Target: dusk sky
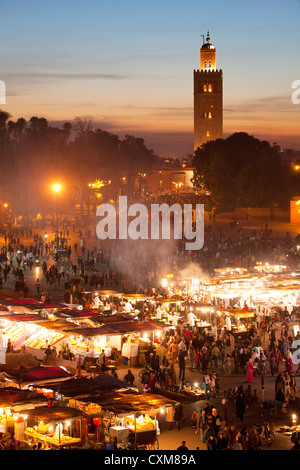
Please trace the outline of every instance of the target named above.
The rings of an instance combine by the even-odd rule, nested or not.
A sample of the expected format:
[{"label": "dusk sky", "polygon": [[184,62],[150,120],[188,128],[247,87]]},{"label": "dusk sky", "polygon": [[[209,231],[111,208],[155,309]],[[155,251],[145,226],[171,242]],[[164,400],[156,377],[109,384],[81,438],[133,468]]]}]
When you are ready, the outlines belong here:
[{"label": "dusk sky", "polygon": [[209,30],[212,42],[217,49],[217,68],[223,69],[224,103],[224,136],[240,130],[278,144],[283,148],[300,149],[300,105],[291,103],[292,82],[300,79],[300,0],[231,0],[225,1],[179,0],[104,0],[70,1],[11,0],[7,2],[1,1],[1,33],[0,78],[6,83],[7,93],[6,104],[0,107],[11,113],[13,121],[21,117],[28,119],[33,115],[46,118],[50,123],[71,122],[78,115],[92,118],[95,126],[123,137],[128,134],[144,138],[147,146],[163,157],[181,157],[193,152],[193,70],[199,68],[202,37]]}]

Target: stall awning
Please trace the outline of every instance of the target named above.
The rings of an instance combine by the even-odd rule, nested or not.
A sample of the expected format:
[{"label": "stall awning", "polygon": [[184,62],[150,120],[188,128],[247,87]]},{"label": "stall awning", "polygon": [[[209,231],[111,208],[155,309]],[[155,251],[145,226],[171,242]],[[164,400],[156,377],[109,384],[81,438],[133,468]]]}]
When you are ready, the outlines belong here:
[{"label": "stall awning", "polygon": [[85,414],[79,410],[75,408],[54,406],[52,407],[41,406],[27,412],[28,418],[33,418],[39,421],[41,421],[45,424],[52,422],[60,422],[64,420],[69,420],[76,419],[85,418]]},{"label": "stall awning", "polygon": [[104,373],[92,379],[85,377],[78,379],[72,378],[68,380],[64,381],[60,383],[47,383],[47,389],[59,392],[62,395],[66,397],[71,397],[73,398],[93,393],[125,389],[134,389],[137,387],[133,387],[122,381],[108,374]]},{"label": "stall awning", "polygon": [[38,304],[38,301],[33,299],[27,298],[15,298],[8,296],[0,296],[0,303],[3,305],[8,305],[23,306],[27,307],[32,305],[34,304]]},{"label": "stall awning", "polygon": [[135,322],[126,321],[126,322],[107,323],[106,325],[100,327],[92,328],[80,328],[67,331],[71,334],[75,334],[80,335],[84,337],[89,337],[100,336],[107,335],[105,336],[118,335],[132,333],[136,333],[149,331],[153,331],[165,328],[169,325],[159,324],[152,322],[141,323]]},{"label": "stall awning", "polygon": [[60,367],[45,367],[41,366],[41,367],[32,368],[28,369],[22,369],[6,371],[0,373],[0,378],[8,380],[20,385],[28,384],[33,383],[40,382],[44,382],[56,380],[65,380],[73,376]]},{"label": "stall awning", "polygon": [[67,317],[78,318],[90,318],[99,316],[99,312],[96,310],[84,309],[80,310],[76,309],[72,309],[70,310],[66,310],[62,312],[59,313],[59,316],[63,317],[63,316]]},{"label": "stall awning", "polygon": [[231,314],[241,318],[248,318],[253,317],[255,316],[255,312],[250,310],[244,309],[226,309],[225,312],[227,312]]},{"label": "stall awning", "polygon": [[106,396],[91,396],[81,401],[99,404],[104,411],[114,413],[118,415],[123,414],[131,414],[137,412],[141,413],[154,414],[164,407],[176,405],[177,401],[168,399],[158,394],[146,393],[131,393],[125,392],[123,393],[117,393]]},{"label": "stall awning", "polygon": [[99,291],[95,291],[97,292],[99,296],[106,296],[117,297],[121,297],[125,294],[116,291],[110,290],[103,290]]},{"label": "stall awning", "polygon": [[65,309],[67,308],[65,304],[61,303],[49,303],[37,302],[35,303],[30,304],[32,305],[27,305],[27,307],[33,310],[42,310],[61,309]]},{"label": "stall awning", "polygon": [[21,390],[14,387],[8,387],[4,388],[0,388],[0,407],[13,407],[23,405],[27,405],[33,402],[45,402],[45,397],[39,393],[34,392],[27,390]]},{"label": "stall awning", "polygon": [[[2,316],[3,319],[8,320],[14,322],[20,321],[21,322],[34,322],[32,323],[40,322],[44,322],[48,321],[48,319],[44,318],[37,314],[23,313],[12,313],[10,314],[6,314]],[[0,318],[1,316],[1,311],[0,313]]]},{"label": "stall awning", "polygon": [[150,298],[150,297],[144,294],[125,294],[127,295],[123,295],[123,299],[124,298],[128,300],[146,300]]},{"label": "stall awning", "polygon": [[132,317],[131,316],[121,315],[123,314],[108,315],[100,314],[97,319],[97,321],[102,322],[100,323],[107,324],[112,323],[132,321]]}]

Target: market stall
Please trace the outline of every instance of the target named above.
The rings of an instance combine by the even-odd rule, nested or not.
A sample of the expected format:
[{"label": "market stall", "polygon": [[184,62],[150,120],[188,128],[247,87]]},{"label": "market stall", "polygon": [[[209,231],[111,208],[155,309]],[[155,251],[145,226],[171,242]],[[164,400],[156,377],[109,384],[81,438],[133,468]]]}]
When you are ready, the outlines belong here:
[{"label": "market stall", "polygon": [[[14,351],[23,348],[34,355],[38,355],[39,350],[45,349],[48,344],[52,346],[57,344],[68,336],[63,332],[72,326],[67,322],[54,322],[34,314],[11,314],[9,315],[0,316],[0,327],[2,335],[5,335],[6,341],[9,339],[12,345]],[[44,353],[43,351],[41,355],[43,357]]]},{"label": "market stall", "polygon": [[250,333],[253,328],[253,324],[255,320],[255,311],[251,311],[246,309],[226,309],[222,315],[229,315],[232,320],[230,322],[230,328],[226,328],[235,336],[246,336]]},{"label": "market stall", "polygon": [[91,328],[69,330],[69,341],[71,349],[74,353],[84,357],[88,356],[97,358],[103,349],[107,355],[107,363],[108,365],[113,350],[117,351],[117,358],[123,358],[124,363],[130,362],[132,366],[138,365],[139,361],[139,353],[144,351],[146,342],[150,342],[151,337],[153,341],[156,334],[162,331],[166,326],[161,324],[157,324],[152,322],[115,321],[111,322],[107,322],[102,326]]},{"label": "market stall", "polygon": [[0,388],[0,430],[1,442],[5,441],[9,442],[9,440],[14,434],[21,441],[24,436],[24,423],[27,417],[27,412],[35,406],[43,406],[47,403],[45,397],[35,392],[27,390],[20,390],[13,387]]},{"label": "market stall", "polygon": [[86,425],[86,417],[84,413],[75,408],[55,406],[46,406],[37,408],[28,411],[26,421],[24,425],[24,439],[30,448],[41,442],[44,449],[56,449],[70,447],[81,447]]},{"label": "market stall", "polygon": [[124,392],[106,395],[101,397],[93,396],[89,397],[82,401],[101,405],[101,412],[99,417],[94,416],[95,423],[101,430],[101,436],[102,442],[116,442],[119,447],[126,446],[141,447],[151,449],[157,449],[158,445],[157,436],[159,432],[159,424],[158,419],[165,419],[167,408],[176,406],[176,402],[157,394],[147,393],[140,393]]}]

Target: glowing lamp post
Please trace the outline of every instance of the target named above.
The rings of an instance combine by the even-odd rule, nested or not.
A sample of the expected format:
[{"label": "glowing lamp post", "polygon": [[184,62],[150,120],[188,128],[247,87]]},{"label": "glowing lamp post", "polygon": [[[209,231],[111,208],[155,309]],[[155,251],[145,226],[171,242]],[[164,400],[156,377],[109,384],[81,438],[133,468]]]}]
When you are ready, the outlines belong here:
[{"label": "glowing lamp post", "polygon": [[61,190],[61,184],[55,183],[57,184],[53,184],[53,191],[57,193],[58,192]]},{"label": "glowing lamp post", "polygon": [[52,185],[52,188],[55,194],[55,222],[57,223],[58,218],[57,215],[57,195],[61,190],[61,184],[57,183],[56,183]]}]

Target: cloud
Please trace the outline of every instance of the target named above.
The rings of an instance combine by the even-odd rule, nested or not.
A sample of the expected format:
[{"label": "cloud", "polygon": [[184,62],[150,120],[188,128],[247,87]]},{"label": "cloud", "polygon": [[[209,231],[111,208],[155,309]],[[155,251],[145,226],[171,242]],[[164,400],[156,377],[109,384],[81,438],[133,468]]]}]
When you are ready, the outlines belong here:
[{"label": "cloud", "polygon": [[23,73],[14,73],[4,74],[9,79],[49,79],[53,80],[58,79],[85,80],[92,80],[96,79],[107,80],[121,80],[128,79],[129,76],[118,74],[91,73],[74,73],[64,72],[60,73],[52,72],[27,72]]},{"label": "cloud", "polygon": [[235,103],[231,102],[229,106],[224,106],[224,114],[229,114],[224,119],[236,119],[242,115],[245,120],[245,113],[247,116],[247,121],[248,119],[260,121],[262,118],[262,114],[279,113],[293,113],[297,111],[297,107],[292,104],[291,99],[291,95],[282,95],[278,96],[267,96]]},{"label": "cloud", "polygon": [[151,115],[158,116],[166,116],[173,115],[171,116],[177,115],[175,116],[189,115],[193,113],[193,107],[187,107],[183,106],[181,107],[155,106],[144,106],[128,105],[123,108],[135,110],[140,110],[144,111],[151,112]]}]

